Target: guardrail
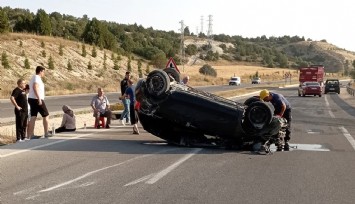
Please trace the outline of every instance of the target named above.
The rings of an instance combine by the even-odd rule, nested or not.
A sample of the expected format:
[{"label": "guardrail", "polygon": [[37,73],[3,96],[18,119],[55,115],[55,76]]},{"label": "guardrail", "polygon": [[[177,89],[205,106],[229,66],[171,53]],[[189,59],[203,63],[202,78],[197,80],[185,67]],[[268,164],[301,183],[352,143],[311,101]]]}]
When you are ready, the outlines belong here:
[{"label": "guardrail", "polygon": [[348,94],[353,95],[351,96],[355,96],[355,90],[349,86],[348,85],[346,86]]}]

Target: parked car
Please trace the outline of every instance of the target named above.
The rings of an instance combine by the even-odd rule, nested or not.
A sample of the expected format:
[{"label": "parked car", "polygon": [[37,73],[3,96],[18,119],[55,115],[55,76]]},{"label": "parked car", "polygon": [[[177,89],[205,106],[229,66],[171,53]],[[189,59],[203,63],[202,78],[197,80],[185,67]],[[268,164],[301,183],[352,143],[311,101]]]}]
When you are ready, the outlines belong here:
[{"label": "parked car", "polygon": [[326,94],[330,92],[334,92],[340,94],[340,83],[338,79],[327,79],[325,83],[325,88],[324,93]]},{"label": "parked car", "polygon": [[321,85],[317,82],[303,82],[299,87],[298,92],[298,96],[300,96],[302,95],[303,97],[307,95],[312,95],[321,97],[322,95],[322,89]]},{"label": "parked car", "polygon": [[260,84],[261,82],[261,81],[260,77],[256,77],[252,79],[252,84]]},{"label": "parked car", "polygon": [[231,77],[230,82],[229,80],[229,85],[238,85],[236,86],[241,85],[241,78],[239,77]]},{"label": "parked car", "polygon": [[286,121],[282,118],[273,116],[273,112],[268,104],[255,97],[246,100],[245,104],[236,102],[207,92],[202,91],[174,81],[169,80],[169,76],[163,70],[154,70],[148,74],[147,78],[139,80],[136,86],[135,92],[137,100],[141,105],[138,114],[140,122],[146,131],[156,136],[165,140],[171,144],[186,146],[205,145],[219,145],[227,147],[244,146],[254,144],[263,144],[260,146],[267,150],[271,143],[281,142],[285,133]]}]

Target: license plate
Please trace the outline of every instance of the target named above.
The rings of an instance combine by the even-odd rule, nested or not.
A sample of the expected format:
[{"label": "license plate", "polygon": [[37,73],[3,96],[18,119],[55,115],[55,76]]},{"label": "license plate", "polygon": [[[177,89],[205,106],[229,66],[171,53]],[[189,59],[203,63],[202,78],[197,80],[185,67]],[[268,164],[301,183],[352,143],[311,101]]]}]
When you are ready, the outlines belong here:
[{"label": "license plate", "polygon": [[311,88],[312,90],[316,90],[318,88]]},{"label": "license plate", "polygon": [[329,90],[336,90],[334,88],[330,88]]}]

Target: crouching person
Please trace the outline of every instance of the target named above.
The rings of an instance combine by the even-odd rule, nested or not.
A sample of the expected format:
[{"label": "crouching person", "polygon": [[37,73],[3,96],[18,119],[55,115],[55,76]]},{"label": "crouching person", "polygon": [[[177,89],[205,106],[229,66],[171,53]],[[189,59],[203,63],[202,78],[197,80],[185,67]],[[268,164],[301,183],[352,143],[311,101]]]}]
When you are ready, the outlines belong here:
[{"label": "crouching person", "polygon": [[76,120],[75,115],[73,111],[69,106],[65,105],[63,105],[62,109],[64,113],[63,115],[62,122],[60,127],[56,129],[55,130],[56,133],[65,132],[75,131],[76,129]]}]

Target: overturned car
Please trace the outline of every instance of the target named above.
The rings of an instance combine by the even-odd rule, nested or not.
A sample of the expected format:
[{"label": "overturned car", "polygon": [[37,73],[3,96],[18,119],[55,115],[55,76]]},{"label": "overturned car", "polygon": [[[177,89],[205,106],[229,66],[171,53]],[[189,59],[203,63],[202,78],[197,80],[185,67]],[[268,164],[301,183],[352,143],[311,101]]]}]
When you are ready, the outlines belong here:
[{"label": "overturned car", "polygon": [[273,142],[277,145],[282,145],[282,139],[285,135],[286,123],[285,119],[273,116],[272,109],[265,103],[254,97],[249,98],[243,104],[196,89],[180,83],[180,74],[173,69],[168,68],[164,70],[155,70],[150,72],[146,79],[142,79],[137,83],[135,91],[137,101],[140,102],[140,109],[137,111],[140,122],[146,131],[173,144],[185,146],[192,146],[209,145],[222,146],[230,148],[237,147],[252,147],[256,150],[263,150],[267,153],[270,152],[270,146]]}]

